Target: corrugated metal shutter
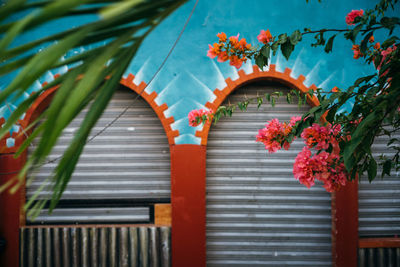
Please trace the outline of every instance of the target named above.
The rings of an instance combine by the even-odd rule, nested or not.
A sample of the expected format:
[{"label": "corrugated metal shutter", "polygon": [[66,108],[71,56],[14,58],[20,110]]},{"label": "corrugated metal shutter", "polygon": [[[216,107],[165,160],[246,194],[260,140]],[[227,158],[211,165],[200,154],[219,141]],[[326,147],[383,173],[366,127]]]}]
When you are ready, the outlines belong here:
[{"label": "corrugated metal shutter", "polygon": [[153,266],[166,267],[171,266],[170,227],[42,227],[40,226],[36,228],[26,227],[20,229],[20,267],[56,267],[63,266],[67,267],[71,266],[78,267],[101,267],[105,266],[116,267],[138,267]]},{"label": "corrugated metal shutter", "polygon": [[[359,184],[359,237],[371,237],[400,236],[400,173],[393,170],[391,172],[391,176],[385,176],[382,180],[380,176],[382,169],[378,167],[378,175],[370,185],[366,176],[361,178]],[[389,157],[394,155],[394,150],[388,149],[387,144],[390,139],[388,136],[376,137],[372,148],[374,157],[378,159],[380,155],[384,154]],[[392,135],[392,138],[400,138],[400,132],[395,135]]]},{"label": "corrugated metal shutter", "polygon": [[358,248],[358,267],[371,267],[369,266],[378,267],[393,267],[400,266],[400,248],[384,248],[381,247],[377,248]]},{"label": "corrugated metal shutter", "polygon": [[[297,104],[288,104],[285,97],[281,97],[274,109],[269,105],[262,105],[259,111],[256,104],[249,105],[248,112],[237,111],[232,118],[224,118],[211,128],[208,141],[207,158],[207,266],[278,266],[287,265],[310,266],[331,266],[331,196],[318,184],[310,190],[293,178],[292,170],[295,156],[303,147],[302,141],[296,140],[289,151],[280,151],[274,154],[268,154],[263,145],[255,142],[255,136],[268,120],[275,118],[288,121],[291,116],[303,114],[309,107],[298,108]],[[270,84],[254,84],[245,86],[230,95],[224,104],[242,101],[246,97],[250,98],[278,91],[288,92],[288,89],[280,85]]]},{"label": "corrugated metal shutter", "polygon": [[[148,203],[161,202],[169,202],[170,196],[170,160],[168,140],[157,116],[144,99],[138,98],[132,107],[109,128],[86,145],[73,175],[63,195],[59,210],[48,216],[46,208],[40,215],[36,221],[45,223],[62,222],[68,223],[75,222],[148,222],[150,218],[150,208]],[[116,92],[104,113],[91,133],[98,133],[127,107],[131,105],[137,94],[125,88],[121,88]],[[48,160],[59,158],[66,148],[83,119],[87,111],[84,111],[67,127]],[[37,173],[35,181],[27,187],[27,198],[31,197],[35,191],[52,172],[58,162],[43,165]],[[42,192],[41,196],[44,196],[50,192]]]}]

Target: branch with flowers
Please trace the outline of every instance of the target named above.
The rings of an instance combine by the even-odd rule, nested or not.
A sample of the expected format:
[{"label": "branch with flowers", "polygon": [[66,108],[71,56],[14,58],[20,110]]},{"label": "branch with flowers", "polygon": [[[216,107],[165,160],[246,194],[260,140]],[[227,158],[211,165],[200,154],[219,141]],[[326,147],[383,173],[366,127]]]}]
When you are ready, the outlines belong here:
[{"label": "branch with flowers", "polygon": [[[217,33],[218,42],[209,46],[208,56],[222,62],[229,61],[230,65],[240,68],[246,60],[253,60],[261,69],[268,64],[272,53],[273,57],[280,50],[285,58],[289,59],[296,46],[309,35],[314,35],[313,47],[322,47],[326,53],[332,52],[335,38],[341,36],[352,43],[348,48],[353,50],[353,58],[375,66],[375,71],[368,76],[360,77],[349,88],[326,91],[320,88],[315,93],[321,105],[312,108],[301,118],[294,118],[289,122],[280,122],[276,119],[267,122],[264,128],[259,130],[256,141],[263,143],[269,152],[273,153],[282,148],[289,149],[291,142],[298,137],[303,138],[305,146],[295,159],[293,170],[295,178],[308,187],[314,185],[315,179],[322,181],[326,190],[331,193],[338,190],[347,182],[367,174],[370,182],[378,175],[378,165],[382,167],[381,176],[390,175],[392,171],[400,169],[399,161],[400,153],[400,140],[393,135],[400,130],[400,76],[399,37],[394,34],[400,25],[400,18],[384,16],[388,9],[399,10],[398,0],[381,0],[372,10],[351,10],[343,21],[349,26],[342,29],[328,29],[312,30],[306,27],[303,31],[297,30],[290,34],[285,33],[273,36],[269,30],[262,30],[257,38],[262,47],[250,45],[244,38],[239,39],[239,35],[229,37],[224,33]],[[251,101],[256,101],[259,106],[268,101],[258,97],[254,99],[246,99],[236,105],[222,106],[213,111],[202,110],[198,117],[194,110],[188,115],[192,126],[196,126],[203,122],[210,121],[216,122],[222,116],[231,116],[237,107],[243,111]],[[378,158],[373,156],[371,148],[375,137],[385,135],[389,137],[387,145],[391,155],[382,155]],[[387,31],[388,37],[380,42],[375,40],[374,34],[379,31]],[[354,102],[352,110],[340,112],[350,102]]]}]

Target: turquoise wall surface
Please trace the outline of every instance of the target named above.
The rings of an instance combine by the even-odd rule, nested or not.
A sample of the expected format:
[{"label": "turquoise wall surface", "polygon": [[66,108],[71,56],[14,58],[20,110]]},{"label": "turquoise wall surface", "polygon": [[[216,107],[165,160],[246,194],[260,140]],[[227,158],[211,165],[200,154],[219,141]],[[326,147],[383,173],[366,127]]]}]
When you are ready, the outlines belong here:
[{"label": "turquoise wall surface", "polygon": [[[171,128],[179,130],[180,135],[174,139],[177,144],[200,144],[200,139],[194,136],[196,130],[200,130],[202,126],[195,128],[188,126],[187,114],[193,109],[204,108],[205,103],[214,100],[213,90],[225,87],[225,79],[229,77],[237,79],[237,70],[226,62],[221,64],[207,57],[208,45],[217,41],[216,33],[223,31],[229,36],[238,34],[254,45],[258,43],[256,38],[261,29],[270,29],[273,36],[283,32],[290,33],[297,29],[312,28],[310,29],[331,28],[344,29],[348,27],[345,22],[345,15],[353,9],[366,9],[375,7],[376,1],[364,0],[338,0],[324,1],[310,0],[308,4],[303,0],[251,0],[247,1],[231,0],[200,0],[190,21],[178,44],[163,68],[146,90],[148,93],[155,91],[159,94],[155,101],[159,104],[166,103],[169,107],[165,112],[166,117],[174,116],[175,120]],[[276,64],[278,72],[288,68],[293,69],[291,74],[295,79],[301,74],[306,77],[305,86],[313,84],[328,91],[334,87],[345,88],[351,84],[356,76],[372,74],[375,70],[370,66],[363,64],[362,60],[354,60],[350,42],[337,37],[333,46],[334,54],[325,54],[321,48],[313,48],[309,45],[314,41],[313,35],[309,35],[294,51],[290,60],[286,61],[280,53],[271,59],[271,63]],[[195,2],[191,0],[164,21],[144,42],[124,75],[134,74],[136,85],[143,81],[148,83],[166,56],[179,34]],[[17,41],[14,45],[96,19],[95,17],[80,17],[78,22],[75,17],[59,22],[49,23],[37,30],[30,32]],[[22,99],[10,102],[0,107],[0,117],[7,118]],[[54,73],[68,71],[68,66],[47,74],[29,90],[37,90],[42,82],[51,80]],[[12,79],[13,75],[0,78],[0,88],[3,88]],[[242,68],[247,73],[251,71],[252,62],[247,62]],[[70,53],[80,53],[78,49]],[[380,36],[376,36],[378,42]]]}]

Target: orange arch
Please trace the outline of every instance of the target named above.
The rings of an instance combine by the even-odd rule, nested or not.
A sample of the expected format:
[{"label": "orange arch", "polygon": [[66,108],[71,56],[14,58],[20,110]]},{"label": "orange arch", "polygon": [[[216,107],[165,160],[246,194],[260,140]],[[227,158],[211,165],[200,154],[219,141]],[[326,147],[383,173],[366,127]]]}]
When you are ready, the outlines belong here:
[{"label": "orange arch", "polygon": [[[287,68],[282,72],[278,72],[276,69],[276,65],[271,64],[268,71],[260,71],[259,67],[255,65],[253,67],[253,73],[247,74],[242,70],[238,71],[239,78],[235,80],[228,78],[225,81],[227,85],[224,89],[215,89],[214,94],[216,95],[216,99],[212,102],[208,102],[204,105],[208,108],[214,111],[219,107],[230,93],[242,86],[249,83],[257,81],[276,81],[299,91],[303,93],[307,93],[310,89],[315,90],[318,88],[313,84],[308,87],[304,85],[305,76],[301,75],[296,79],[290,76],[291,72],[291,69]],[[197,131],[195,135],[201,138],[201,145],[206,145],[211,124],[210,122],[206,123],[201,131]],[[307,96],[307,101],[311,106],[315,106],[319,105],[319,101],[316,96],[311,97]]]},{"label": "orange arch", "polygon": [[[171,125],[174,121],[173,116],[166,118],[163,112],[169,107],[166,103],[159,105],[154,101],[158,94],[154,91],[150,94],[142,90],[146,87],[146,82],[142,82],[137,86],[133,81],[135,76],[130,73],[127,77],[120,80],[120,84],[126,86],[136,93],[141,95],[156,113],[164,129],[168,139],[168,143],[171,145],[175,144],[175,137],[179,136],[179,130],[173,130]],[[48,107],[58,87],[54,87],[41,94],[27,111],[23,120],[19,120],[19,124],[23,127],[20,127],[24,129],[32,122]],[[1,139],[0,142],[1,153],[13,153],[17,151],[19,147],[25,139],[24,133],[23,133],[21,128],[19,132],[13,132],[13,135],[8,134]],[[7,147],[6,140],[11,137],[14,138],[16,144],[12,147]],[[5,122],[5,118],[0,118],[0,127]],[[59,77],[58,73],[54,78]],[[43,86],[47,84],[43,82]]]},{"label": "orange arch", "polygon": [[170,145],[175,145],[175,137],[179,136],[179,130],[173,130],[170,124],[174,123],[174,118],[173,116],[166,118],[163,112],[168,109],[168,105],[165,103],[161,104],[163,105],[159,105],[155,102],[155,98],[159,95],[154,91],[150,94],[144,91],[143,91],[147,84],[145,82],[141,82],[138,86],[133,81],[135,76],[133,74],[129,74],[127,78],[121,78],[120,84],[124,85],[137,93],[142,95],[140,96],[145,99],[155,112],[160,120],[163,126],[167,136]]}]

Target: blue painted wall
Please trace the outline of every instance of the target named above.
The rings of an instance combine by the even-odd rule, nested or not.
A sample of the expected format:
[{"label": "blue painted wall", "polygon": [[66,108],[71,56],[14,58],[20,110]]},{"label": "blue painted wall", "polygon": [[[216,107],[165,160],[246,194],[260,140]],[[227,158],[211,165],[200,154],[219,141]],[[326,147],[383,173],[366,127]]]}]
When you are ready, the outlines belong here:
[{"label": "blue painted wall", "polygon": [[[273,35],[307,27],[312,29],[327,28],[346,28],[345,17],[351,9],[364,9],[373,8],[377,1],[365,0],[346,0],[324,1],[310,0],[308,4],[303,0],[251,0],[247,1],[231,0],[201,0],[198,5],[181,39],[164,67],[145,91],[150,92],[155,91],[159,94],[155,101],[159,104],[167,103],[169,108],[165,113],[166,117],[174,116],[175,122],[172,127],[180,131],[180,136],[175,139],[177,144],[199,144],[201,140],[193,135],[201,126],[194,128],[188,126],[187,114],[190,110],[202,108],[207,101],[213,101],[215,97],[212,90],[226,86],[224,80],[230,76],[234,80],[237,76],[237,71],[227,63],[219,63],[206,57],[209,44],[217,41],[216,33],[223,31],[230,35],[239,34],[254,45],[258,43],[256,38],[261,29],[269,29]],[[313,84],[329,90],[336,86],[344,88],[352,84],[354,77],[373,73],[374,69],[370,66],[362,64],[362,60],[354,60],[350,42],[337,37],[333,46],[334,54],[325,54],[321,48],[312,48],[313,36],[309,35],[296,49],[288,62],[280,53],[270,61],[277,65],[277,70],[282,71],[287,67],[292,69],[292,75],[295,79],[300,74],[306,76],[306,86]],[[135,74],[135,83],[148,82],[164,59],[180,32],[195,2],[191,0],[163,22],[144,42],[124,75]],[[27,35],[17,42],[21,43],[31,38],[49,34],[60,29],[59,23],[51,23]],[[78,22],[72,18],[64,21],[61,25],[65,28],[76,26]],[[0,110],[0,116],[8,118],[10,111],[8,107],[3,106]],[[49,73],[30,90],[36,90],[43,81],[51,79],[53,73]],[[1,77],[0,87],[4,87],[13,76]],[[88,17],[79,20],[79,24],[95,19],[95,17]],[[252,62],[241,67],[247,72],[250,70]],[[13,109],[20,101],[15,101],[9,105]],[[61,72],[67,71],[66,67],[57,71]]]}]

